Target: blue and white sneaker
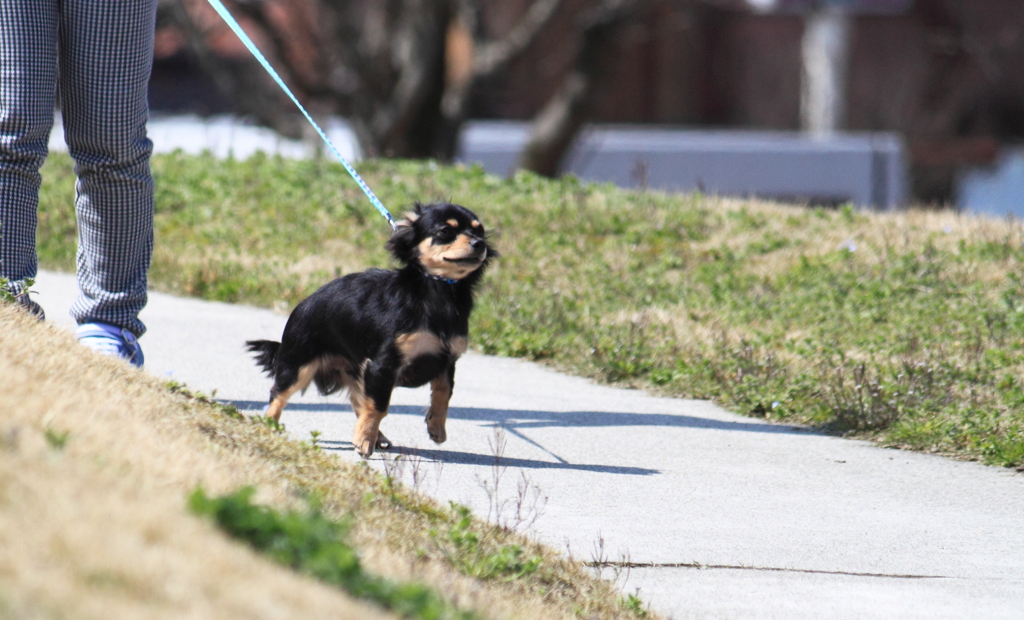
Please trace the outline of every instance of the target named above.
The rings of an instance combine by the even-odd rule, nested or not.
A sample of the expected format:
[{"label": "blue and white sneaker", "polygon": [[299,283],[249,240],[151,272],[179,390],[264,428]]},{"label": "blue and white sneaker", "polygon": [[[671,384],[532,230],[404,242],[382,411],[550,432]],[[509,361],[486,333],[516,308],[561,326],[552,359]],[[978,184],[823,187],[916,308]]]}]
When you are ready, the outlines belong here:
[{"label": "blue and white sneaker", "polygon": [[128,330],[114,325],[100,322],[92,322],[79,325],[74,336],[84,345],[104,355],[120,358],[141,369],[144,363],[143,353],[135,335]]}]

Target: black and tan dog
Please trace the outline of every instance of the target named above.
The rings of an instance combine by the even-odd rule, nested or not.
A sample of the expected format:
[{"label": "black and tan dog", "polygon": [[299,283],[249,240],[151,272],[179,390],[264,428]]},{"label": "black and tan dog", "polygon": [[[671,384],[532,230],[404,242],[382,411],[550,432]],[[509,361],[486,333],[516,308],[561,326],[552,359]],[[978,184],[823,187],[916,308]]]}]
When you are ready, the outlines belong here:
[{"label": "black and tan dog", "polygon": [[274,380],[266,416],[278,420],[289,398],[314,382],[321,394],[330,394],[347,387],[357,419],[353,443],[363,457],[371,456],[375,447],[385,449],[391,445],[378,428],[388,409],[393,388],[431,385],[431,405],[425,417],[430,438],[439,444],[447,440],[445,427],[457,359],[468,347],[468,321],[473,305],[473,289],[496,252],[488,246],[484,227],[470,210],[454,204],[417,205],[400,223],[386,246],[402,265],[396,270],[374,269],[341,277],[327,284],[296,306],[289,318],[280,343],[266,340],[247,341],[248,350],[255,353],[257,361]]}]

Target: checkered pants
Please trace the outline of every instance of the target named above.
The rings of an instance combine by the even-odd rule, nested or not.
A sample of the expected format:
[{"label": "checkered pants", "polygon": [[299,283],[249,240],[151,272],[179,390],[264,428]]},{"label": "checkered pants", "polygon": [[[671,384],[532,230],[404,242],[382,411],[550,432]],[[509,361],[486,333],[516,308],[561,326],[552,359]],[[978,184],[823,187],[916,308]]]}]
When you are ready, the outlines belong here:
[{"label": "checkered pants", "polygon": [[37,261],[35,241],[40,173],[54,116],[55,96],[59,89],[66,141],[77,166],[76,209],[79,232],[77,267],[80,296],[70,312],[79,323],[101,321],[124,327],[140,336],[146,329],[137,316],[147,300],[147,275],[153,248],[153,182],[148,165],[152,144],[145,133],[148,114],[147,89],[151,68],[157,0],[0,0],[0,249],[0,276],[16,281],[36,275]]}]

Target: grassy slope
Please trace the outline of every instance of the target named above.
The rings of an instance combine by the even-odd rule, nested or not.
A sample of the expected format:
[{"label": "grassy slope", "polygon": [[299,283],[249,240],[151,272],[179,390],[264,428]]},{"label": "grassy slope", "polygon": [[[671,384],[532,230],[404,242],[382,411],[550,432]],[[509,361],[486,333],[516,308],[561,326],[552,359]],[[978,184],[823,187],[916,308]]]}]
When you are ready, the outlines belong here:
[{"label": "grassy slope", "polygon": [[0,371],[5,383],[5,406],[0,425],[0,617],[9,618],[227,618],[270,618],[282,611],[308,617],[385,618],[389,615],[254,557],[245,547],[234,545],[185,510],[185,494],[198,482],[219,490],[231,488],[250,475],[265,482],[267,497],[280,501],[286,497],[281,484],[267,481],[266,471],[246,470],[251,460],[237,454],[218,454],[215,446],[200,433],[200,426],[211,421],[214,428],[223,425],[207,412],[172,397],[153,380],[112,360],[100,359],[72,342],[69,335],[25,317],[8,306],[0,306],[0,330],[4,335]]},{"label": "grassy slope", "polygon": [[[1024,332],[1024,281],[1022,231],[1016,223],[939,213],[862,214],[848,210],[827,211],[697,196],[668,196],[520,175],[506,182],[479,171],[405,162],[364,162],[360,168],[384,201],[396,211],[415,200],[451,199],[473,208],[494,231],[503,257],[487,280],[471,333],[476,346],[487,352],[543,360],[576,373],[674,395],[713,398],[741,412],[782,420],[807,422],[878,439],[886,444],[962,456],[1004,466],[1024,465],[1024,390],[1021,337]],[[382,247],[389,231],[339,165],[257,158],[244,162],[166,155],[153,162],[158,184],[157,247],[151,278],[158,288],[213,299],[256,303],[286,309],[334,275],[389,263]],[[41,225],[43,264],[69,269],[73,258],[73,220],[67,210],[71,185],[68,159],[50,158]]]},{"label": "grassy slope", "polygon": [[[210,524],[188,513],[186,500],[198,484],[214,495],[255,484],[260,502],[279,508],[299,508],[306,493],[320,496],[327,516],[338,519],[353,515],[351,538],[368,570],[393,580],[423,582],[480,618],[634,618],[608,583],[592,579],[584,568],[514,534],[469,521],[401,488],[396,489],[366,467],[346,464],[307,445],[288,441],[262,424],[227,416],[225,408],[169,390],[160,381],[113,359],[103,358],[77,345],[66,331],[30,319],[11,307],[0,304],[0,326],[4,350],[0,363],[5,390],[0,429],[0,618],[389,618],[395,616],[256,556],[247,546],[230,542]],[[508,545],[518,545],[526,558],[541,558],[536,569],[515,579],[500,573],[490,579],[471,579],[453,567],[480,564]],[[452,546],[452,539],[475,535],[473,545]]]}]

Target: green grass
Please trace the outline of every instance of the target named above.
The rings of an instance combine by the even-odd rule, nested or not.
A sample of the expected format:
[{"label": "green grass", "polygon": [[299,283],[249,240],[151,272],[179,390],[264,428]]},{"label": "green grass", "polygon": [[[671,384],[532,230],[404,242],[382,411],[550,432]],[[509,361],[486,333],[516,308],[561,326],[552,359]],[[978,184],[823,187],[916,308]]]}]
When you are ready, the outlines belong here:
[{"label": "green grass", "polygon": [[[415,200],[452,199],[478,212],[503,255],[485,281],[473,319],[472,342],[484,352],[546,361],[556,367],[611,383],[648,388],[665,394],[713,399],[737,411],[774,420],[808,423],[896,446],[972,458],[1002,466],[1024,466],[1024,248],[1019,224],[931,213],[880,215],[724,200],[697,195],[673,196],[582,184],[571,178],[552,181],[524,173],[504,181],[479,170],[417,162],[361,162],[360,171],[396,215]],[[157,186],[157,245],[151,277],[156,288],[177,293],[288,309],[333,276],[390,262],[383,246],[390,231],[339,165],[258,157],[243,162],[172,154],[153,159]],[[46,168],[40,220],[40,257],[45,266],[70,269],[74,262],[71,165],[66,156],[52,156]]]},{"label": "green grass", "polygon": [[541,557],[524,558],[524,550],[520,546],[513,544],[501,545],[497,551],[489,553],[482,548],[479,534],[473,530],[473,518],[468,507],[452,503],[454,521],[444,533],[435,528],[430,531],[431,537],[449,563],[465,575],[479,579],[501,579],[507,581],[522,578],[537,572],[543,562]]},{"label": "green grass", "polygon": [[374,602],[404,617],[426,620],[474,620],[475,614],[458,610],[426,586],[414,583],[397,584],[368,573],[362,567],[356,552],[345,540],[349,525],[326,518],[318,508],[315,501],[311,501],[307,510],[283,512],[251,503],[255,488],[247,487],[217,498],[209,498],[202,489],[196,489],[189,498],[190,508],[197,514],[210,518],[228,534],[245,542],[277,562],[341,588],[356,597]]},{"label": "green grass", "polygon": [[30,278],[20,281],[11,282],[8,278],[0,277],[0,302],[7,303],[15,303],[26,294],[31,292],[31,289],[34,284],[34,280]]},{"label": "green grass", "polygon": [[70,432],[55,429],[51,427],[46,427],[43,432],[45,438],[50,447],[56,450],[63,450],[71,436]]}]

